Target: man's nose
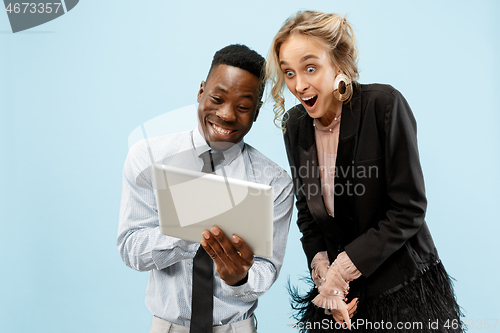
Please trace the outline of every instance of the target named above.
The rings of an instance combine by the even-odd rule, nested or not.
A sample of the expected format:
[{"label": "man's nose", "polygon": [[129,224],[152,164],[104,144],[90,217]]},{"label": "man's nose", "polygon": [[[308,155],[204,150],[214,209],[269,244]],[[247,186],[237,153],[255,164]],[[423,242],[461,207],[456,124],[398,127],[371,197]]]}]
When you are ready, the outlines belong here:
[{"label": "man's nose", "polygon": [[231,106],[226,104],[217,110],[216,115],[226,122],[231,122],[236,120],[236,116],[234,111],[232,107]]}]

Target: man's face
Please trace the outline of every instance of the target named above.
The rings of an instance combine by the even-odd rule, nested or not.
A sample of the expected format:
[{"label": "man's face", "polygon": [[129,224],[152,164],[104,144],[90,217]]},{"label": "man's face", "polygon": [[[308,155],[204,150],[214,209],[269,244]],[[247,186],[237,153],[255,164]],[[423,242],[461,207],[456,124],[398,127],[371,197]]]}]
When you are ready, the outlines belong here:
[{"label": "man's face", "polygon": [[201,132],[207,142],[212,148],[221,149],[227,149],[233,144],[238,143],[248,132],[257,118],[260,106],[259,99],[259,79],[254,75],[247,71],[236,67],[225,65],[218,65],[211,72],[206,82],[202,81],[197,100],[199,104],[198,109],[198,115]]}]

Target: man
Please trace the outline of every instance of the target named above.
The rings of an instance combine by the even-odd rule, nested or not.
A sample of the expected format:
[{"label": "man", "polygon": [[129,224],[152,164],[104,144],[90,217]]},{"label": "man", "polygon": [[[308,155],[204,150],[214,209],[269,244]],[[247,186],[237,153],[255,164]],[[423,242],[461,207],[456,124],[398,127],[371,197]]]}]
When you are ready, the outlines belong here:
[{"label": "man", "polygon": [[[117,244],[122,258],[127,265],[137,270],[150,272],[146,296],[146,305],[153,315],[153,323],[150,332],[213,332],[256,332],[253,313],[257,305],[257,298],[270,288],[278,276],[283,260],[292,209],[293,197],[291,180],[285,171],[242,140],[258,117],[264,87],[262,71],[265,61],[259,54],[242,45],[230,45],[215,53],[206,81],[202,82],[198,94],[198,128],[193,131],[149,139],[149,146],[143,141],[131,148],[125,164],[119,228]],[[206,155],[212,156],[209,160],[213,170],[218,175],[223,171],[227,177],[243,179],[272,186],[274,190],[274,216],[273,255],[271,259],[254,256],[249,246],[238,236],[225,235],[215,226],[210,230],[205,230],[200,237],[201,244],[163,235],[159,230],[156,203],[148,170],[151,164],[149,152],[154,158],[161,157],[158,163],[169,164],[206,172]],[[209,296],[200,297],[208,288],[199,286],[204,280],[199,273],[200,261],[209,260],[209,282]],[[210,324],[204,325],[198,313],[208,313]],[[217,152],[223,157],[219,165],[214,157]],[[201,306],[209,297],[209,304]]]}]

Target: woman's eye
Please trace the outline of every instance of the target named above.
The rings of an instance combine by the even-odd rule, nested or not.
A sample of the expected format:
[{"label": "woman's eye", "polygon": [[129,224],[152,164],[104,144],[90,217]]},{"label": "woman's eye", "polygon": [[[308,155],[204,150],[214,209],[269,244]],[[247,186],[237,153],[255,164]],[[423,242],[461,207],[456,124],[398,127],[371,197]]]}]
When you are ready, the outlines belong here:
[{"label": "woman's eye", "polygon": [[285,75],[290,78],[291,77],[295,74],[291,71],[285,71]]},{"label": "woman's eye", "polygon": [[309,73],[313,73],[315,71],[315,67],[307,67],[307,72]]}]

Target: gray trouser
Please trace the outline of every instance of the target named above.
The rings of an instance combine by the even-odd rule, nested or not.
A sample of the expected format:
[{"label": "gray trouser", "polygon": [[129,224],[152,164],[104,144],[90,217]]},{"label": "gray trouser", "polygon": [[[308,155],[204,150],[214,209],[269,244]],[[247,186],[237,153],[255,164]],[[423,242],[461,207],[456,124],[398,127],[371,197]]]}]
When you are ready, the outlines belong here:
[{"label": "gray trouser", "polygon": [[[252,315],[251,317],[245,320],[225,325],[213,327],[213,333],[257,333],[256,328],[254,321],[254,316]],[[184,326],[178,325],[157,317],[153,316],[152,326],[149,333],[189,333],[189,328]]]}]

